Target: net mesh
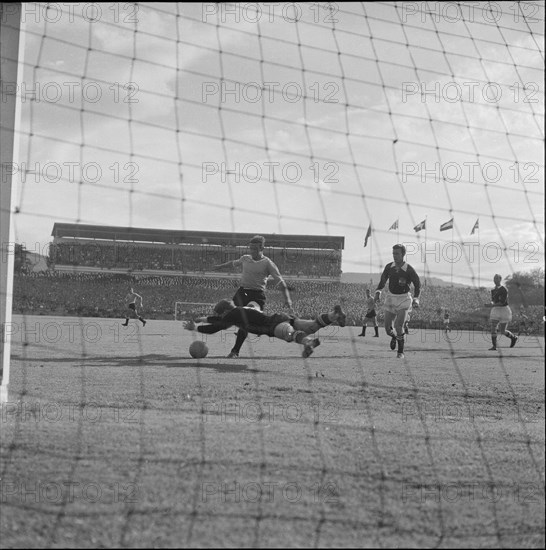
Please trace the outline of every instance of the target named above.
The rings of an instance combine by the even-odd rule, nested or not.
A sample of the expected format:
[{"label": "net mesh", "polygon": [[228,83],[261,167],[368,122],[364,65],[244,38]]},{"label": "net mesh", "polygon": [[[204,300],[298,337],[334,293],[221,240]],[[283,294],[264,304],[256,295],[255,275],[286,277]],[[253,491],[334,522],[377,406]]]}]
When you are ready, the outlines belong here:
[{"label": "net mesh", "polygon": [[[478,330],[442,332],[437,308],[460,312],[459,328],[488,297],[493,274],[519,272],[543,266],[544,2],[213,4],[23,4],[21,16],[25,45],[21,84],[2,83],[4,93],[16,93],[20,102],[19,155],[2,173],[13,173],[16,207],[13,217],[16,241],[43,255],[53,222],[176,229],[344,235],[343,270],[377,273],[390,261],[392,244],[402,241],[425,286],[421,311],[415,311],[403,361],[389,356],[383,331],[377,342],[358,338],[364,307],[363,285],[295,279],[290,282],[296,310],[311,317],[341,302],[354,326],[319,330],[322,343],[310,359],[302,359],[299,346],[250,336],[240,357],[226,360],[235,336],[226,332],[206,339],[210,354],[197,362],[186,354],[192,337],[174,323],[181,300],[215,301],[233,294],[237,282],[219,279],[210,287],[191,276],[172,284],[169,277],[108,276],[99,261],[100,275],[43,272],[16,276],[12,338],[10,397],[2,406],[1,527],[6,543],[52,546],[80,541],[122,547],[151,544],[289,546],[361,545],[365,534],[374,546],[544,546],[544,479],[543,336],[525,336],[512,351],[500,335],[501,352],[486,352],[491,336]],[[144,326],[135,316],[125,328],[120,325],[128,283],[142,295]],[[542,326],[543,304],[523,288],[525,304]],[[270,289],[266,312],[283,309],[281,293]],[[438,278],[451,279],[448,287],[435,286]]]}]

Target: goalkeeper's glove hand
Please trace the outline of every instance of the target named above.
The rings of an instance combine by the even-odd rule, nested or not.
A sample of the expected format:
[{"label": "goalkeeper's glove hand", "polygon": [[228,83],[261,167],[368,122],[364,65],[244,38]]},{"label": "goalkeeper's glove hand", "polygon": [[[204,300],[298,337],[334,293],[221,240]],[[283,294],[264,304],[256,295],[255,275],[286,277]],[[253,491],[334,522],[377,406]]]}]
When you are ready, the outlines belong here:
[{"label": "goalkeeper's glove hand", "polygon": [[417,308],[415,309],[419,308],[419,299],[417,298],[413,298],[412,305],[412,307]]},{"label": "goalkeeper's glove hand", "polygon": [[186,330],[191,331],[195,331],[196,329],[196,324],[193,320],[183,321],[183,328]]}]

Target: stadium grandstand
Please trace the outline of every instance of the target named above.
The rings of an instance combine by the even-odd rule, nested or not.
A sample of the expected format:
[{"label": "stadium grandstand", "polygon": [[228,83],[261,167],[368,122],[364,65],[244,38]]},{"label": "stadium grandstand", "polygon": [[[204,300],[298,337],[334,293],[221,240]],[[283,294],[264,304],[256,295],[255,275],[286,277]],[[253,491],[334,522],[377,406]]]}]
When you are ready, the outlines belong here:
[{"label": "stadium grandstand", "polygon": [[[49,251],[49,266],[57,271],[101,272],[106,271],[114,273],[140,272],[144,275],[176,275],[197,274],[207,277],[225,277],[227,273],[212,272],[211,266],[233,260],[248,252],[248,243],[253,233],[163,230],[146,228],[122,227],[65,223],[55,223],[52,232],[53,241]],[[339,281],[342,273],[341,266],[344,236],[326,236],[263,234],[266,240],[265,254],[275,262],[285,278]],[[236,277],[240,274],[235,270],[230,274]]]},{"label": "stadium grandstand", "polygon": [[[146,295],[146,311],[148,319],[176,319],[176,303],[213,303],[234,293],[239,285],[240,273],[236,268],[212,271],[211,267],[248,253],[248,242],[253,233],[160,230],[93,225],[54,223],[48,260],[49,269],[37,271],[20,270],[15,274],[13,312],[21,314],[116,318],[124,317],[124,305],[120,297],[125,296],[128,283],[133,284]],[[328,236],[264,234],[266,241],[265,253],[275,261],[289,285],[295,309],[301,317],[310,317],[323,308],[328,309],[341,302],[348,315],[348,325],[361,325],[364,320],[365,289],[376,290],[373,284],[344,282],[341,276],[341,261],[345,238]],[[490,300],[490,289],[471,287],[451,288],[427,285],[421,307],[412,313],[412,329],[443,329],[443,308],[449,305],[451,326],[455,330],[481,330],[487,327],[489,310],[482,305]],[[526,315],[533,332],[542,333],[544,308],[541,297],[528,294]],[[282,311],[284,306],[281,293],[271,292],[266,305],[266,313]],[[517,328],[521,320],[517,314],[512,324]],[[378,321],[383,324],[383,310],[378,311]],[[517,291],[512,294],[517,302]]]}]

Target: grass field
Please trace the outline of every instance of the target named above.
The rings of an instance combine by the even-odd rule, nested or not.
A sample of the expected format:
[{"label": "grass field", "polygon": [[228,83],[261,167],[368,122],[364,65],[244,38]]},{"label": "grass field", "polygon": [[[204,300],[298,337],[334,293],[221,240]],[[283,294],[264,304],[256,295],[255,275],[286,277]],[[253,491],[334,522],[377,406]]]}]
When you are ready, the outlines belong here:
[{"label": "grass field", "polygon": [[143,330],[133,320],[127,329],[113,319],[14,316],[9,401],[2,407],[0,544],[2,548],[73,547],[335,547],[544,548],[544,337],[522,337],[512,350],[506,337],[499,337],[500,351],[491,353],[489,337],[479,333],[451,333],[448,340],[437,331],[413,331],[408,338],[406,358],[400,361],[389,348],[387,336],[358,338],[359,327],[333,328],[319,334],[322,343],[308,360],[301,359],[301,346],[263,337],[246,341],[240,359],[225,359],[235,339],[232,331],[206,338],[210,354],[202,360],[191,359],[187,350],[195,336],[175,321],[150,321]]}]

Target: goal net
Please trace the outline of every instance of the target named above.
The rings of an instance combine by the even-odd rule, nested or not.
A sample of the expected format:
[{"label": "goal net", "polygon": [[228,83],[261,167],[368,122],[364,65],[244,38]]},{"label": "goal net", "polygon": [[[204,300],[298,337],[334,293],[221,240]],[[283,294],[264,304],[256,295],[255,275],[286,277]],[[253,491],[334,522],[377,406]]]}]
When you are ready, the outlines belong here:
[{"label": "goal net", "polygon": [[[0,530],[5,546],[60,546],[80,541],[108,547],[153,546],[321,546],[436,547],[544,547],[544,208],[544,2],[125,3],[5,3],[1,4],[2,218],[11,220],[11,233],[2,229],[2,305],[14,303],[2,323],[3,345],[11,340],[11,361],[4,359],[0,483],[2,509]],[[187,351],[193,337],[174,320],[206,311],[221,297],[232,298],[239,280],[210,282],[213,267],[248,252],[244,244],[196,242],[208,255],[175,253],[178,242],[162,242],[162,255],[137,238],[127,253],[112,255],[112,237],[96,238],[93,255],[59,271],[46,262],[54,224],[277,235],[288,241],[297,235],[343,237],[343,250],[331,250],[343,272],[340,281],[322,280],[310,250],[291,251],[283,267],[297,314],[314,318],[341,303],[350,322],[344,327],[332,326],[311,357],[303,358],[301,345],[263,337],[248,338],[237,357],[228,358],[236,336],[207,337],[208,356],[194,360]],[[367,287],[374,292],[398,242],[422,284],[421,305],[412,311],[403,358],[390,349],[379,305],[379,338],[371,325],[364,331]],[[500,332],[493,352],[488,309],[496,273],[509,290],[513,332],[519,319],[540,327],[541,334],[522,335],[515,346]],[[144,301],[138,315],[121,327],[129,282]],[[279,288],[266,289],[266,314],[284,310],[285,303]],[[168,284],[173,270],[197,274]],[[20,27],[20,52],[7,48]],[[444,310],[449,311],[449,331],[443,330]],[[3,145],[12,132],[14,153]],[[158,278],[146,286],[138,275]],[[128,279],[109,277],[121,269]]]}]

